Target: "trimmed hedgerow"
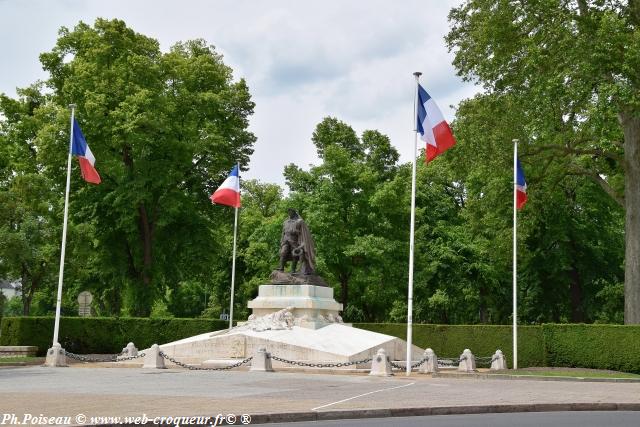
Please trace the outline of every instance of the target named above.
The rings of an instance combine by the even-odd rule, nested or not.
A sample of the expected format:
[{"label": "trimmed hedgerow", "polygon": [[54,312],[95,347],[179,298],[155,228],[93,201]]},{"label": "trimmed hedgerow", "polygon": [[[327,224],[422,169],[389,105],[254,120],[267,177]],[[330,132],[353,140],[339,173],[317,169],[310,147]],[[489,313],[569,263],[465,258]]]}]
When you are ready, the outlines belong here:
[{"label": "trimmed hedgerow", "polygon": [[[545,366],[608,369],[626,372],[640,373],[640,325],[617,325],[546,324],[539,326],[519,326],[518,331],[518,367]],[[147,348],[155,343],[162,344],[207,332],[225,329],[229,323],[225,321],[210,319],[89,318],[63,317],[60,325],[59,340],[66,350],[81,354],[105,354],[118,353],[129,341],[134,342],[139,349]],[[506,325],[445,325],[413,324],[413,343],[422,348],[430,347],[441,357],[458,357],[466,347],[479,357],[491,356],[497,349],[501,349],[507,358],[508,364],[512,364],[512,328]],[[43,356],[52,343],[54,317],[4,317],[0,324],[0,345],[38,345],[38,354]],[[406,324],[376,323],[359,323],[356,327],[406,339]]]},{"label": "trimmed hedgerow", "polygon": [[548,363],[551,366],[602,369],[636,373],[640,373],[640,325],[562,324],[546,324],[542,326]]},{"label": "trimmed hedgerow", "polygon": [[[178,319],[174,318],[160,319],[138,318],[98,318],[62,317],[60,322],[59,339],[62,346],[68,351],[81,354],[105,354],[118,353],[129,342],[133,342],[140,349],[147,348],[155,343],[161,344],[204,333],[224,329],[228,326],[228,322],[214,319]],[[34,345],[38,347],[38,355],[44,355],[52,343],[54,322],[54,317],[4,317],[0,325],[0,345]]]},{"label": "trimmed hedgerow", "polygon": [[[415,345],[422,348],[432,348],[439,357],[457,357],[468,347],[476,357],[492,356],[498,348],[503,351],[510,367],[512,360],[512,326],[500,325],[448,325],[414,324],[412,331],[412,340]],[[541,326],[520,326],[518,330],[518,367],[543,366],[545,362],[545,356]],[[357,327],[406,339],[406,324],[390,324],[363,323],[353,325]]]}]

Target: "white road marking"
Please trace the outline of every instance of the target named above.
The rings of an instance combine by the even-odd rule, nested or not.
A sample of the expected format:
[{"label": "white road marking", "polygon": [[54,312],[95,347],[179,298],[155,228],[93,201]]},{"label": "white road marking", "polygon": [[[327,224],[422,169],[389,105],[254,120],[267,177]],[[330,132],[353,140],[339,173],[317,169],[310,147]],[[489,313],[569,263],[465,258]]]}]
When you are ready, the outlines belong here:
[{"label": "white road marking", "polygon": [[330,406],[341,403],[361,397],[369,395],[380,392],[406,387],[413,385],[416,382],[411,382],[413,383],[406,384],[399,386],[377,390],[355,396],[338,401],[334,402],[314,408],[310,409],[313,411]]}]

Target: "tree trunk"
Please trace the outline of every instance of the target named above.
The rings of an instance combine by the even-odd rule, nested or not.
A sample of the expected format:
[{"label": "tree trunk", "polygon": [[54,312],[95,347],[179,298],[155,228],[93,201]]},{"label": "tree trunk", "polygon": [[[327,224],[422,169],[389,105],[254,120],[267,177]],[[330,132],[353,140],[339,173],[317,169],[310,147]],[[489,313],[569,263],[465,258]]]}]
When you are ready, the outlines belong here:
[{"label": "tree trunk", "polygon": [[625,178],[625,283],[624,324],[640,324],[640,117],[626,111],[619,114],[624,134]]},{"label": "tree trunk", "polygon": [[[30,308],[34,292],[34,286],[32,277],[26,264],[23,263],[22,266],[21,278],[22,290],[22,294],[23,316],[29,316],[30,312]],[[30,286],[26,285],[29,284]]]},{"label": "tree trunk", "polygon": [[481,324],[486,324],[488,321],[486,301],[486,292],[484,287],[480,285],[479,292],[479,320]]},{"label": "tree trunk", "polygon": [[22,296],[23,310],[23,316],[29,316],[30,314],[30,307],[33,296],[32,292],[23,292]]},{"label": "tree trunk", "polygon": [[152,226],[150,223],[145,207],[142,203],[139,207],[140,222],[139,223],[140,235],[143,251],[143,267],[141,271],[141,275],[142,281],[145,286],[150,286],[151,280],[152,256]]},{"label": "tree trunk", "polygon": [[575,264],[573,264],[570,273],[570,291],[571,313],[571,321],[574,323],[584,323],[584,318],[581,305],[582,300],[582,296],[581,279],[580,274]]},{"label": "tree trunk", "polygon": [[144,204],[140,204],[138,208],[139,214],[139,230],[143,253],[142,255],[143,263],[142,267],[139,271],[142,284],[142,289],[138,294],[142,301],[137,301],[137,314],[141,316],[148,316],[151,312],[151,308],[153,304],[152,274],[153,260],[152,252],[153,234],[153,224],[150,220]]}]

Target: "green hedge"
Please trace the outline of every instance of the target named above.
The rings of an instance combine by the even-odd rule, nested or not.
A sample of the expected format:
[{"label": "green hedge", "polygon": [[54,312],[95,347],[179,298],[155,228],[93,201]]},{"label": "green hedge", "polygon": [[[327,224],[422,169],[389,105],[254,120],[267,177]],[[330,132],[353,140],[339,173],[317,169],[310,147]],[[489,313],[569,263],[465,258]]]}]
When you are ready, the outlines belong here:
[{"label": "green hedge", "polygon": [[[464,349],[470,349],[474,355],[481,357],[492,356],[497,349],[501,349],[505,355],[510,366],[512,361],[512,326],[500,325],[446,325],[414,324],[412,331],[412,342],[420,348],[432,348],[437,355],[443,357],[458,357]],[[518,330],[518,367],[545,366],[545,353],[542,330],[541,326],[520,326]],[[387,324],[363,323],[354,326],[372,331],[399,337],[406,340],[406,324]]]},{"label": "green hedge", "polygon": [[604,369],[627,372],[640,373],[640,325],[599,325],[573,324],[569,325],[559,324],[546,324],[542,326],[548,365],[553,366]]},{"label": "green hedge", "polygon": [[[518,367],[541,366],[574,367],[601,369],[640,373],[640,325],[624,325],[545,324],[540,326],[522,326],[518,328]],[[155,343],[161,344],[212,331],[225,329],[229,323],[220,320],[202,319],[94,318],[62,317],[60,327],[59,340],[66,350],[81,354],[99,353],[104,354],[117,353],[131,340],[139,349],[146,348]],[[413,343],[422,348],[430,347],[441,357],[459,356],[466,347],[477,356],[491,356],[497,348],[503,351],[510,366],[512,359],[512,335],[511,326],[475,325],[443,325],[413,324]],[[0,324],[0,345],[36,345],[39,349],[38,354],[42,356],[51,345],[54,319],[50,317],[4,317]],[[353,326],[406,339],[406,324],[386,324],[362,323]]]},{"label": "green hedge", "polygon": [[[66,350],[81,354],[89,354],[93,353],[104,354],[119,353],[128,342],[134,342],[138,349],[147,348],[155,343],[166,343],[202,333],[228,328],[228,322],[214,319],[185,319],[113,318],[98,318],[62,317],[60,322],[59,341]],[[0,324],[0,345],[38,345],[38,355],[44,355],[53,342],[54,317],[4,317]]]}]

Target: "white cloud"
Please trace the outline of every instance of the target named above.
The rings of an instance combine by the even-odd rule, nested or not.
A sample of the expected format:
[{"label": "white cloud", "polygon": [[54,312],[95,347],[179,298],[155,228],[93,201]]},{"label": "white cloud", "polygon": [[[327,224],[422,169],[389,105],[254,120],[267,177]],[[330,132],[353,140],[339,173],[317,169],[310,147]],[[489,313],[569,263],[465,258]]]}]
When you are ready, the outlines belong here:
[{"label": "white cloud", "polygon": [[59,26],[73,27],[80,20],[91,24],[98,17],[123,19],[134,30],[159,40],[163,50],[182,40],[201,38],[214,45],[233,69],[236,78],[245,77],[257,106],[251,121],[251,129],[258,137],[247,177],[283,184],[282,170],[285,164],[294,163],[303,167],[318,161],[310,138],[316,124],[325,116],[334,116],[350,124],[359,132],[368,129],[377,129],[388,135],[401,153],[403,161],[410,161],[412,146],[414,71],[422,71],[424,85],[438,103],[448,119],[453,119],[454,111],[448,107],[477,92],[475,88],[456,77],[443,38],[448,31],[447,12],[460,1],[445,1],[327,0],[322,2],[238,0],[196,0],[177,2],[165,0],[57,1],[33,0],[26,2],[0,2],[0,39],[12,42],[0,44],[0,91],[13,96],[15,87],[23,87],[46,76],[41,69],[37,55],[54,47]]}]

